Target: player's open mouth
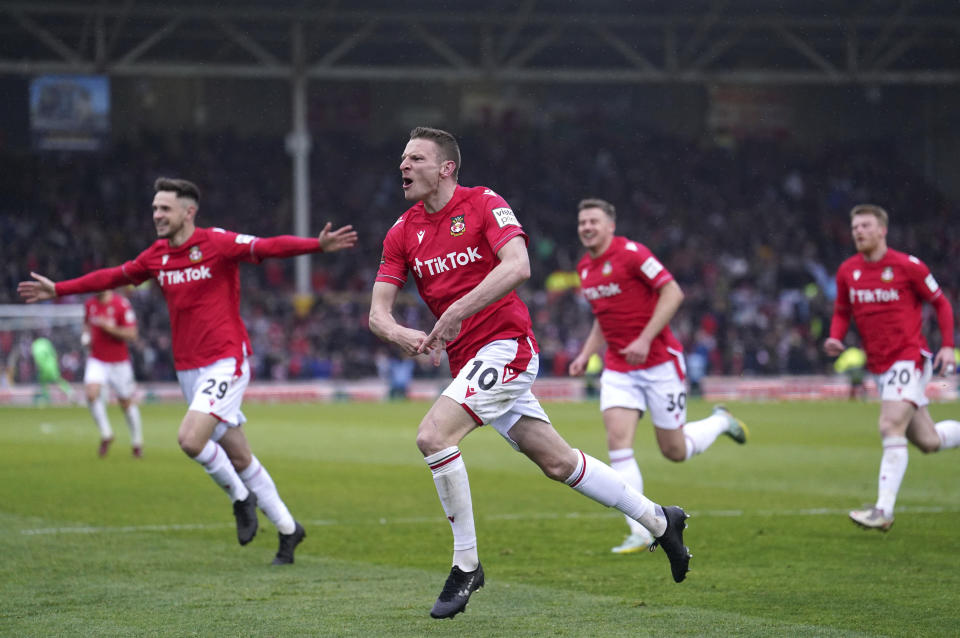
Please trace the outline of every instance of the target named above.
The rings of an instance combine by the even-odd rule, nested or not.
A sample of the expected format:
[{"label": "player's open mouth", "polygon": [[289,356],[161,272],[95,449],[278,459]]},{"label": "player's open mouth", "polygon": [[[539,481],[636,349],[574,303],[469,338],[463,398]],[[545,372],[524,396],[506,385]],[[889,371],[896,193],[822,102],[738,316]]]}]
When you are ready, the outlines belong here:
[{"label": "player's open mouth", "polygon": [[402,187],[405,189],[409,188],[412,185],[413,181],[411,178],[404,177],[402,180]]}]

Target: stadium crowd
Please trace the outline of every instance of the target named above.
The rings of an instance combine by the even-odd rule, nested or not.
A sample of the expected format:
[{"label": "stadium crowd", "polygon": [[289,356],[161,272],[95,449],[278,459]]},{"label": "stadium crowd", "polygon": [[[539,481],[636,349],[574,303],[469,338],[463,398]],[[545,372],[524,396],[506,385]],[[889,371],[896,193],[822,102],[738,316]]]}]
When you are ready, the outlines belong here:
[{"label": "stadium crowd", "polygon": [[[890,245],[925,259],[956,309],[960,290],[960,275],[949,256],[960,254],[959,209],[880,142],[840,143],[812,154],[787,141],[693,142],[636,128],[626,131],[603,125],[605,118],[586,112],[545,126],[501,125],[500,129],[457,130],[468,160],[461,169],[461,184],[490,186],[510,202],[529,235],[533,276],[519,292],[531,310],[542,351],[542,374],[562,375],[591,327],[591,311],[579,296],[572,270],[582,252],[576,233],[576,202],[585,197],[603,197],[618,206],[617,233],[645,243],[666,263],[687,296],[672,325],[685,347],[692,380],[706,374],[756,375],[826,373],[830,363],[820,351],[832,309],[835,268],[853,252],[848,213],[853,204],[870,201],[891,212]],[[33,270],[57,280],[132,259],[155,239],[150,212],[151,184],[160,175],[196,180],[204,192],[197,223],[265,236],[292,233],[291,162],[279,140],[243,138],[229,133],[177,136],[143,133],[138,139],[118,142],[105,154],[0,154],[2,261],[0,303],[18,303],[15,284]],[[307,308],[295,304],[292,260],[269,260],[259,268],[243,268],[242,312],[254,345],[254,379],[360,378],[383,373],[392,355],[367,329],[369,296],[385,232],[406,207],[399,190],[398,157],[406,136],[383,140],[365,139],[347,132],[315,134],[311,159],[311,229],[319,229],[326,220],[355,225],[361,241],[352,253],[312,261],[311,286],[316,300]],[[127,293],[138,313],[141,336],[133,351],[140,380],[173,380],[167,313],[160,293],[149,283]],[[0,331],[0,357],[10,364],[13,381],[33,380],[28,343],[41,331],[54,338],[67,379],[81,375],[82,355],[77,330]],[[434,321],[415,294],[404,294],[400,306],[403,323],[429,329]],[[448,374],[425,363],[416,366],[416,375]],[[936,335],[936,324],[926,307],[929,331]]]}]

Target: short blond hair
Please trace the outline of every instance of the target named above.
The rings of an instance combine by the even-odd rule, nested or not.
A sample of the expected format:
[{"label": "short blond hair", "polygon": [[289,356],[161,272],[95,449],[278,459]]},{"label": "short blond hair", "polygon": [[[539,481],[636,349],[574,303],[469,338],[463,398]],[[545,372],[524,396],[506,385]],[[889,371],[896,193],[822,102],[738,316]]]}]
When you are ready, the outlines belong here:
[{"label": "short blond hair", "polygon": [[612,220],[616,220],[616,210],[614,205],[605,200],[597,198],[588,198],[580,201],[578,205],[578,212],[588,208],[599,208]]},{"label": "short blond hair", "polygon": [[854,207],[850,212],[851,221],[856,215],[873,215],[883,227],[887,228],[888,226],[889,216],[885,209],[877,205],[871,204],[861,204]]},{"label": "short blond hair", "polygon": [[422,126],[418,126],[411,130],[409,139],[423,139],[431,141],[437,145],[439,152],[439,158],[441,162],[448,161],[453,161],[455,165],[452,175],[454,179],[458,178],[461,162],[461,155],[458,143],[454,135],[444,130]]}]

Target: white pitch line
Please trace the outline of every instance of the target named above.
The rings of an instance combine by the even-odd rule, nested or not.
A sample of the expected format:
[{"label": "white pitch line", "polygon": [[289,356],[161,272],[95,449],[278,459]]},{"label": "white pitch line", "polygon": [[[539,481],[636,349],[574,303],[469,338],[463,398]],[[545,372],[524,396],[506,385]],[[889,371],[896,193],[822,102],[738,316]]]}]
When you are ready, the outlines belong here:
[{"label": "white pitch line", "polygon": [[[167,532],[232,528],[234,523],[225,523],[122,526],[100,526],[53,527],[19,530],[22,535],[92,534],[158,532]],[[752,516],[763,517],[786,516],[845,516],[849,510],[833,508],[812,508],[808,509],[782,510],[775,509],[757,510],[687,510],[692,517],[731,517]],[[616,518],[623,516],[618,512],[602,510],[595,512],[496,514],[477,517],[482,520],[493,521],[512,521]],[[443,519],[440,515],[431,517],[410,517],[355,520],[340,520],[320,519],[304,521],[309,526],[404,525],[434,524]],[[922,513],[936,514],[960,512],[960,507],[924,506],[906,506],[897,508],[897,514]]]}]

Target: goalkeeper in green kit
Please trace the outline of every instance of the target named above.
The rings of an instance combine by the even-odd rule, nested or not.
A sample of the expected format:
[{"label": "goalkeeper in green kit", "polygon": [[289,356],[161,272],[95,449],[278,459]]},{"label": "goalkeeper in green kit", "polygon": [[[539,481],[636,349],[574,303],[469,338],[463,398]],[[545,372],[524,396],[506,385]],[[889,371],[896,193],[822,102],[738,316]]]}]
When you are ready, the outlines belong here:
[{"label": "goalkeeper in green kit", "polygon": [[35,398],[35,402],[42,399],[46,402],[50,402],[50,396],[47,384],[56,383],[64,394],[71,400],[73,399],[73,390],[66,380],[62,376],[60,372],[57,353],[51,341],[45,337],[39,337],[31,343],[31,349],[37,373],[37,379],[39,386],[39,393]]}]

